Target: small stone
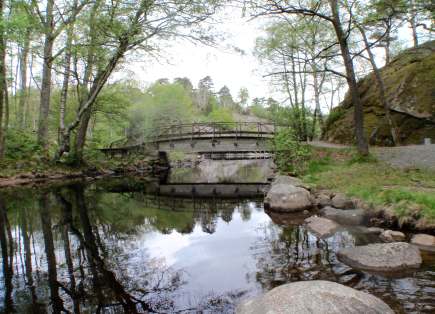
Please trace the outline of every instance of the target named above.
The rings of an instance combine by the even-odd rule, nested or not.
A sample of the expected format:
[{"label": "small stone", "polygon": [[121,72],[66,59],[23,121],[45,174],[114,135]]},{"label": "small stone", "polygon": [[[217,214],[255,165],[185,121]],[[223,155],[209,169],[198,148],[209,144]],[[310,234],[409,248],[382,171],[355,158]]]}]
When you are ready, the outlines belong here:
[{"label": "small stone", "polygon": [[435,252],[435,236],[430,235],[426,234],[417,234],[412,237],[411,242],[413,244],[418,246],[421,250]]},{"label": "small stone", "polygon": [[382,233],[383,231],[384,233],[384,229],[383,228],[375,227],[371,227],[367,228],[368,233],[372,234],[376,234],[378,235]]},{"label": "small stone", "polygon": [[340,314],[344,313],[355,314],[393,314],[394,312],[388,305],[378,298],[370,294],[333,282],[317,280],[311,281],[303,281],[282,285],[273,289],[262,296],[246,301],[239,305],[236,309],[237,314],[299,314]]},{"label": "small stone", "polygon": [[395,242],[393,243],[381,243],[371,244],[364,246],[359,246],[351,248],[346,248],[340,249],[337,253],[338,259],[345,264],[353,268],[362,270],[380,272],[393,272],[406,270],[420,267],[422,260],[420,252],[416,246],[403,242]]},{"label": "small stone", "polygon": [[367,216],[366,212],[362,209],[358,209],[344,210],[331,207],[327,206],[322,211],[323,216],[344,225],[361,225],[367,222]]},{"label": "small stone", "polygon": [[385,242],[399,242],[404,241],[406,237],[405,234],[399,231],[386,230],[380,234],[380,239]]},{"label": "small stone", "polygon": [[332,206],[336,208],[345,209],[352,209],[354,208],[354,204],[353,201],[348,198],[343,194],[339,193],[340,194],[336,194],[332,199]]},{"label": "small stone", "polygon": [[332,202],[330,196],[327,194],[322,193],[317,196],[316,201],[317,203],[320,207],[331,206]]},{"label": "small stone", "polygon": [[315,216],[314,216],[307,218],[305,221],[307,225],[307,229],[312,233],[318,237],[321,238],[325,238],[329,237],[335,233],[339,227],[339,225],[333,221],[326,218]]}]

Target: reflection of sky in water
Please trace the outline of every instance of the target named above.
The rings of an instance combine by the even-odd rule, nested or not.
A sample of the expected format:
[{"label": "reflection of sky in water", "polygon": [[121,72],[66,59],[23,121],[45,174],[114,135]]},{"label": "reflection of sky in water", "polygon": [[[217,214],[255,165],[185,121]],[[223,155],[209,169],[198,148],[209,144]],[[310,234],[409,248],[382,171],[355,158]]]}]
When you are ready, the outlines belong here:
[{"label": "reflection of sky in water", "polygon": [[[207,203],[192,209],[175,211],[150,207],[139,197],[130,198],[121,194],[107,193],[99,201],[100,206],[108,211],[86,210],[82,214],[88,213],[93,232],[102,243],[98,253],[109,271],[113,271],[118,281],[129,293],[138,296],[142,290],[152,288],[155,281],[163,274],[165,283],[171,285],[171,277],[180,270],[182,284],[177,285],[173,291],[166,291],[161,295],[150,293],[148,299],[156,303],[163,298],[175,303],[174,310],[193,307],[206,303],[210,296],[230,300],[231,305],[216,313],[227,312],[240,301],[240,292],[244,292],[243,298],[255,295],[281,284],[294,281],[319,279],[337,281],[360,290],[369,292],[382,298],[400,312],[419,313],[435,313],[435,261],[428,262],[414,274],[401,278],[391,278],[353,270],[336,259],[335,252],[342,247],[366,244],[378,240],[369,237],[354,228],[346,228],[323,240],[318,239],[297,223],[303,222],[292,216],[286,216],[291,225],[283,226],[275,215],[270,216],[263,211],[261,203],[243,201],[227,204],[219,209]],[[41,302],[49,305],[50,297],[47,281],[47,263],[43,233],[41,229],[41,218],[36,211],[32,229],[32,265],[38,294]],[[11,234],[18,252],[14,262],[13,292],[16,304],[31,305],[26,290],[24,256],[20,228],[14,215],[10,212]],[[63,213],[58,211],[61,207],[53,207],[51,220],[58,281],[67,287],[69,276],[65,258],[62,230]],[[81,276],[78,264],[83,266],[86,293],[93,294],[92,276],[86,251],[76,235],[69,230],[70,245],[73,256],[76,279],[80,280]],[[73,207],[74,224],[79,232],[84,232],[76,206]],[[5,291],[5,277],[0,267],[0,291]],[[66,293],[60,293],[65,302],[71,306],[71,300]],[[4,295],[0,294],[0,313],[3,309]],[[96,302],[90,298],[86,302]]]},{"label": "reflection of sky in water", "polygon": [[[256,261],[251,251],[251,247],[258,238],[260,230],[263,226],[271,222],[270,218],[261,211],[253,210],[249,220],[243,220],[241,213],[235,212],[230,224],[218,218],[215,232],[211,234],[204,232],[198,223],[192,233],[183,235],[174,230],[169,234],[164,234],[154,231],[143,232],[134,243],[135,249],[127,254],[137,258],[148,254],[148,258],[162,260],[166,266],[183,270],[188,279],[183,288],[188,290],[190,294],[196,296],[214,294],[223,294],[230,291],[246,291],[252,288],[254,282],[248,282],[251,275],[255,275]],[[251,210],[254,205],[250,204]],[[138,254],[140,250],[143,254]]]}]

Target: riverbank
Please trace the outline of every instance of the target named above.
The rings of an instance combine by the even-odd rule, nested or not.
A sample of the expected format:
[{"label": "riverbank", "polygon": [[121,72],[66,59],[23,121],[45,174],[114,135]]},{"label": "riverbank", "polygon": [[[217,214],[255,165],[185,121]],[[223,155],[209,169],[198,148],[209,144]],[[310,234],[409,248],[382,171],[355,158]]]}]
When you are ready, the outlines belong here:
[{"label": "riverbank", "polygon": [[158,161],[153,159],[132,157],[133,158],[111,159],[93,159],[80,166],[74,166],[63,163],[24,161],[13,162],[11,161],[3,161],[0,165],[0,189],[5,188],[11,188],[21,186],[35,186],[46,185],[67,180],[87,179],[87,180],[107,177],[114,175],[137,175],[144,176],[155,175],[160,169]]},{"label": "riverbank", "polygon": [[380,222],[394,227],[421,230],[428,230],[435,231],[435,171],[431,169],[407,168],[394,168],[385,162],[372,157],[365,159],[357,158],[351,149],[316,147],[312,151],[312,156],[305,173],[302,177],[303,181],[308,184],[316,191],[330,191],[334,193],[343,193],[357,202],[359,206],[375,212],[381,221]]}]

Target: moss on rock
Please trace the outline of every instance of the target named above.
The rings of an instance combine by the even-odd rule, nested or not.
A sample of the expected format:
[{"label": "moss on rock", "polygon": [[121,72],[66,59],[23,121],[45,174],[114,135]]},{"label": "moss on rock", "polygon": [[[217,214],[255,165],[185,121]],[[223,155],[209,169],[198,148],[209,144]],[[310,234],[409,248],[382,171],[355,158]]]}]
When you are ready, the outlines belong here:
[{"label": "moss on rock", "polygon": [[[406,50],[400,54],[380,71],[386,87],[386,92],[391,108],[391,115],[398,128],[400,141],[403,144],[419,144],[427,137],[435,141],[435,41],[429,41],[418,47]],[[379,93],[374,74],[372,72],[358,82],[358,85],[364,108],[365,118],[365,131],[367,138],[371,139],[371,144],[382,145],[388,145],[392,143],[389,129],[382,104],[379,98]],[[330,117],[325,124],[324,139],[332,142],[349,143],[354,142],[353,127],[353,106],[350,95],[348,93],[343,102],[330,113]]]}]

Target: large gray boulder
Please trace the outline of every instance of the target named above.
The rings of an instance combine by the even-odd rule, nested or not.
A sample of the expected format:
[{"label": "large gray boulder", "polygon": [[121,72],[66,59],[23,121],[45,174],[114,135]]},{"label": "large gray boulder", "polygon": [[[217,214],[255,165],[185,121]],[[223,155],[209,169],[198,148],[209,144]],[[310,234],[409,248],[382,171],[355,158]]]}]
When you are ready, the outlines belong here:
[{"label": "large gray boulder", "polygon": [[435,236],[430,235],[426,234],[417,234],[412,237],[411,242],[413,244],[418,246],[421,250],[426,251],[435,252]]},{"label": "large gray boulder", "polygon": [[339,225],[333,221],[326,218],[315,216],[311,216],[313,217],[310,217],[305,220],[307,228],[309,231],[319,238],[326,238],[331,236],[339,229]]},{"label": "large gray boulder", "polygon": [[344,225],[361,225],[367,222],[368,217],[366,213],[363,209],[344,210],[331,207],[325,207],[322,211],[323,216]]},{"label": "large gray boulder", "polygon": [[397,242],[393,243],[380,243],[341,249],[337,252],[337,256],[340,261],[355,269],[378,272],[396,272],[420,267],[422,260],[420,252],[418,248],[405,242]]},{"label": "large gray boulder", "polygon": [[256,298],[252,300],[246,301],[237,307],[236,312],[238,314],[316,314],[377,314],[394,314],[393,310],[385,303],[381,300],[374,296],[337,283],[326,281],[302,281],[283,285],[273,289],[264,295]]},{"label": "large gray boulder", "polygon": [[265,199],[265,206],[272,210],[282,212],[289,212],[287,213],[302,211],[308,209],[312,207],[311,195],[309,191],[304,188],[299,186],[300,180],[291,177],[279,176],[272,184],[270,189]]}]

